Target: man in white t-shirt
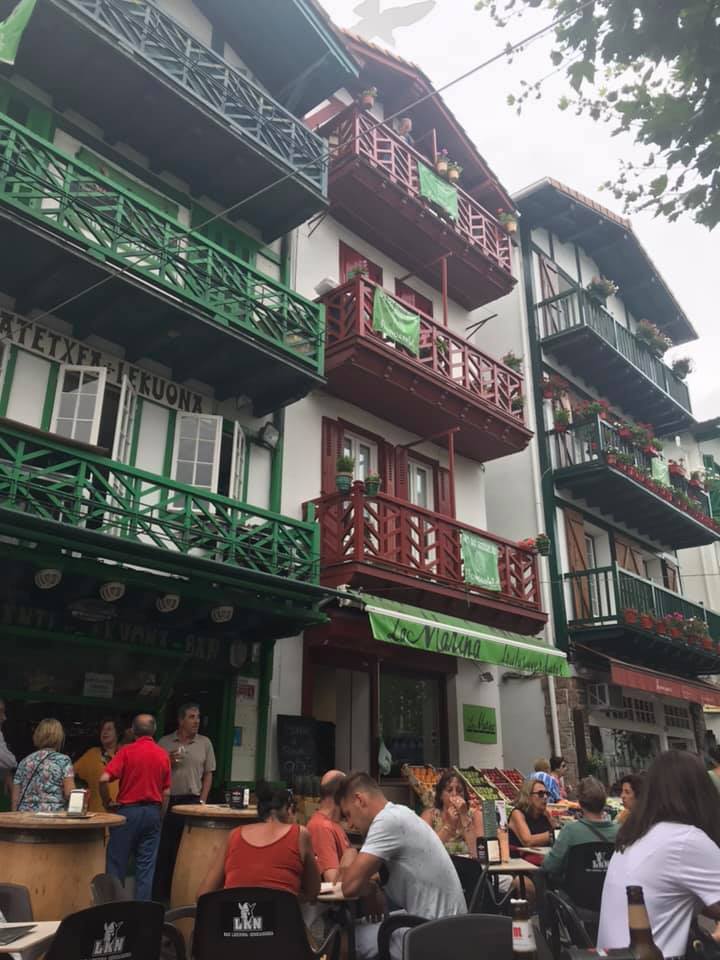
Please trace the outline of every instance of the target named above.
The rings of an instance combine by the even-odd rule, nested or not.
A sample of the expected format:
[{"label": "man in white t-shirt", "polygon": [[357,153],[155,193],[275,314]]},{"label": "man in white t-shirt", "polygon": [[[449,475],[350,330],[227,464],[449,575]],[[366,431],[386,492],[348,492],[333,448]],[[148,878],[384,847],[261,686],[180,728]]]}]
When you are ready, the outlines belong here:
[{"label": "man in white t-shirt", "polygon": [[[691,920],[698,911],[720,920],[720,847],[702,830],[683,822],[657,822],[642,836],[623,850],[614,854],[610,862],[603,890],[598,940],[599,949],[626,948],[629,943],[626,886],[641,885],[655,943],[665,958],[685,957]],[[690,785],[684,784],[680,789],[687,789]]]},{"label": "man in white t-shirt", "polygon": [[[466,913],[465,898],[452,861],[435,831],[407,807],[388,802],[378,784],[365,773],[350,774],[341,786],[336,797],[345,819],[365,837],[362,848],[352,864],[339,870],[343,894],[350,897],[366,894],[372,878],[385,867],[389,878],[383,889],[392,905],[404,912],[431,920]],[[377,935],[379,924],[359,924],[356,930],[357,956],[363,960],[377,957]],[[394,960],[402,955],[402,931],[392,938],[391,953]]]}]

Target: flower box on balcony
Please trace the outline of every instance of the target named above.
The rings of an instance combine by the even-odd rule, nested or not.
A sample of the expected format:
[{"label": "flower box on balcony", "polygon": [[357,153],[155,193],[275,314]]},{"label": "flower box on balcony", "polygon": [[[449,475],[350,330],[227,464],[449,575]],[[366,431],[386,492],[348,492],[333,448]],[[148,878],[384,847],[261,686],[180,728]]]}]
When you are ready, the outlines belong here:
[{"label": "flower box on balcony", "polygon": [[638,611],[633,608],[625,608],[622,613],[623,613],[623,618],[625,622],[632,625],[638,623]]},{"label": "flower box on balcony", "polygon": [[654,627],[654,617],[649,613],[645,612],[640,614],[638,622],[641,628],[648,631],[652,631]]}]

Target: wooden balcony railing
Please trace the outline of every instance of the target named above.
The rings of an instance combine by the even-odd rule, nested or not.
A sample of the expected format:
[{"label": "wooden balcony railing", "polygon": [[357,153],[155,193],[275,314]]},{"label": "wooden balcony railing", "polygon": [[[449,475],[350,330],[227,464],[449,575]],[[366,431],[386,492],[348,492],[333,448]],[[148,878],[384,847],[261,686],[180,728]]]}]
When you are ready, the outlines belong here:
[{"label": "wooden balcony railing", "polygon": [[661,495],[676,507],[716,529],[711,517],[709,497],[703,489],[691,487],[684,477],[670,475],[670,487],[665,486],[652,479],[653,458],[630,441],[622,438],[618,427],[597,417],[574,424],[566,431],[555,431],[551,434],[553,466],[557,470],[589,464],[604,464],[627,475],[648,487],[649,492]]},{"label": "wooden balcony railing", "polygon": [[[461,523],[449,517],[416,506],[383,493],[370,497],[365,495],[363,483],[355,483],[349,495],[332,494],[305,504],[306,517],[314,507],[320,529],[321,567],[327,567],[353,563],[370,565],[406,575],[411,578],[445,585],[474,594],[483,594],[538,611],[541,603],[536,557],[532,552],[512,542]],[[501,590],[492,594],[464,582],[461,537],[462,532],[475,534],[497,545]]]},{"label": "wooden balcony railing", "polygon": [[540,337],[544,339],[585,327],[590,328],[612,347],[639,372],[674,400],[687,412],[691,413],[691,403],[687,384],[682,380],[627,328],[618,323],[610,313],[583,290],[576,287],[541,302],[536,306]]},{"label": "wooden balcony railing", "polygon": [[[425,207],[429,206],[420,191],[418,165],[433,166],[432,162],[406,143],[384,124],[380,124],[369,114],[353,103],[321,128],[320,133],[329,139],[331,150],[330,175],[332,179],[333,168],[352,156],[361,158],[384,172],[392,183],[399,187],[410,197]],[[444,228],[451,229],[467,243],[475,247],[495,265],[512,277],[512,258],[510,237],[500,223],[472,197],[458,187],[458,221],[443,217],[442,221]]]},{"label": "wooden balcony railing", "polygon": [[89,18],[94,28],[113,43],[130,51],[140,61],[147,60],[153,70],[158,70],[177,85],[183,96],[188,94],[216,112],[241,138],[250,140],[262,151],[271,154],[315,190],[325,194],[327,184],[324,143],[320,138],[253,81],[247,73],[233,66],[187,31],[181,24],[148,0],[50,0],[53,4],[75,16]]},{"label": "wooden balcony railing", "polygon": [[168,558],[182,554],[194,557],[199,565],[205,560],[316,585],[319,579],[319,531],[312,521],[312,507],[305,522],[292,519],[122,464],[42,435],[31,434],[4,425],[0,427],[0,514],[6,527],[8,512],[17,512],[17,525],[30,540],[30,529],[45,525],[47,536],[63,537],[68,547],[90,535],[102,534],[123,542],[129,548],[130,542],[166,551]]},{"label": "wooden balcony railing", "polygon": [[360,275],[320,298],[326,309],[327,343],[328,352],[348,338],[355,336],[367,337],[381,343],[389,351],[401,351],[404,357],[416,363],[452,384],[466,390],[480,399],[494,405],[505,414],[524,424],[523,410],[515,408],[514,400],[523,394],[523,377],[500,362],[483,353],[467,341],[420,311],[407,305],[399,297],[393,297],[404,309],[417,314],[420,321],[420,356],[415,357],[373,328],[373,303],[377,284]]},{"label": "wooden balcony railing", "polygon": [[182,228],[179,224],[122,187],[29,132],[4,114],[0,114],[0,206],[94,255],[100,262],[107,261],[177,304],[185,303],[200,311],[220,329],[238,328],[261,343],[270,344],[313,372],[322,374],[324,362],[324,328],[322,308],[269,278],[199,234]]},{"label": "wooden balcony railing", "polygon": [[[609,566],[565,574],[568,620],[574,625],[584,627],[606,627],[624,623],[682,644],[688,644],[688,621],[701,621],[706,623],[711,642],[705,640],[704,649],[720,656],[720,615],[669,590],[613,564]],[[639,620],[628,621],[626,611],[637,617],[648,613],[652,618],[652,624],[641,625]]]}]

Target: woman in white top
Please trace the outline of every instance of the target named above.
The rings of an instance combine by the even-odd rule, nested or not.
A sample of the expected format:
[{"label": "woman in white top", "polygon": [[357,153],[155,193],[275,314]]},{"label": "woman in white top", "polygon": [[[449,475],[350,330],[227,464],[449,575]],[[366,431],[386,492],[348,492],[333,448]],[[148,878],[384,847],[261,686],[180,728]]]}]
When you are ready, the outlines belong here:
[{"label": "woman in white top", "polygon": [[698,757],[682,751],[668,751],[658,756],[648,771],[642,793],[618,834],[616,850],[610,862],[603,891],[598,939],[599,949],[625,948],[629,944],[626,885],[642,886],[655,943],[666,959],[685,956],[692,917],[699,912],[720,920],[720,810],[717,792]]}]

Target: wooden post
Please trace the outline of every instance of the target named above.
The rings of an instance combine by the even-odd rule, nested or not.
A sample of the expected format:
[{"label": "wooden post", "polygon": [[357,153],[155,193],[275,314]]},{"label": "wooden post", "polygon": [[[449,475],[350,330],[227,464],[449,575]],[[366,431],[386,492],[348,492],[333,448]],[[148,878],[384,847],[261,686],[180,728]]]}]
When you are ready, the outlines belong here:
[{"label": "wooden post", "polygon": [[442,299],[443,315],[443,323],[446,328],[449,326],[448,311],[448,273],[447,256],[444,256],[441,260]]},{"label": "wooden post", "polygon": [[448,466],[450,477],[449,481],[450,485],[450,498],[451,510],[453,518],[456,516],[456,503],[455,480],[455,458],[454,431],[448,432]]}]

